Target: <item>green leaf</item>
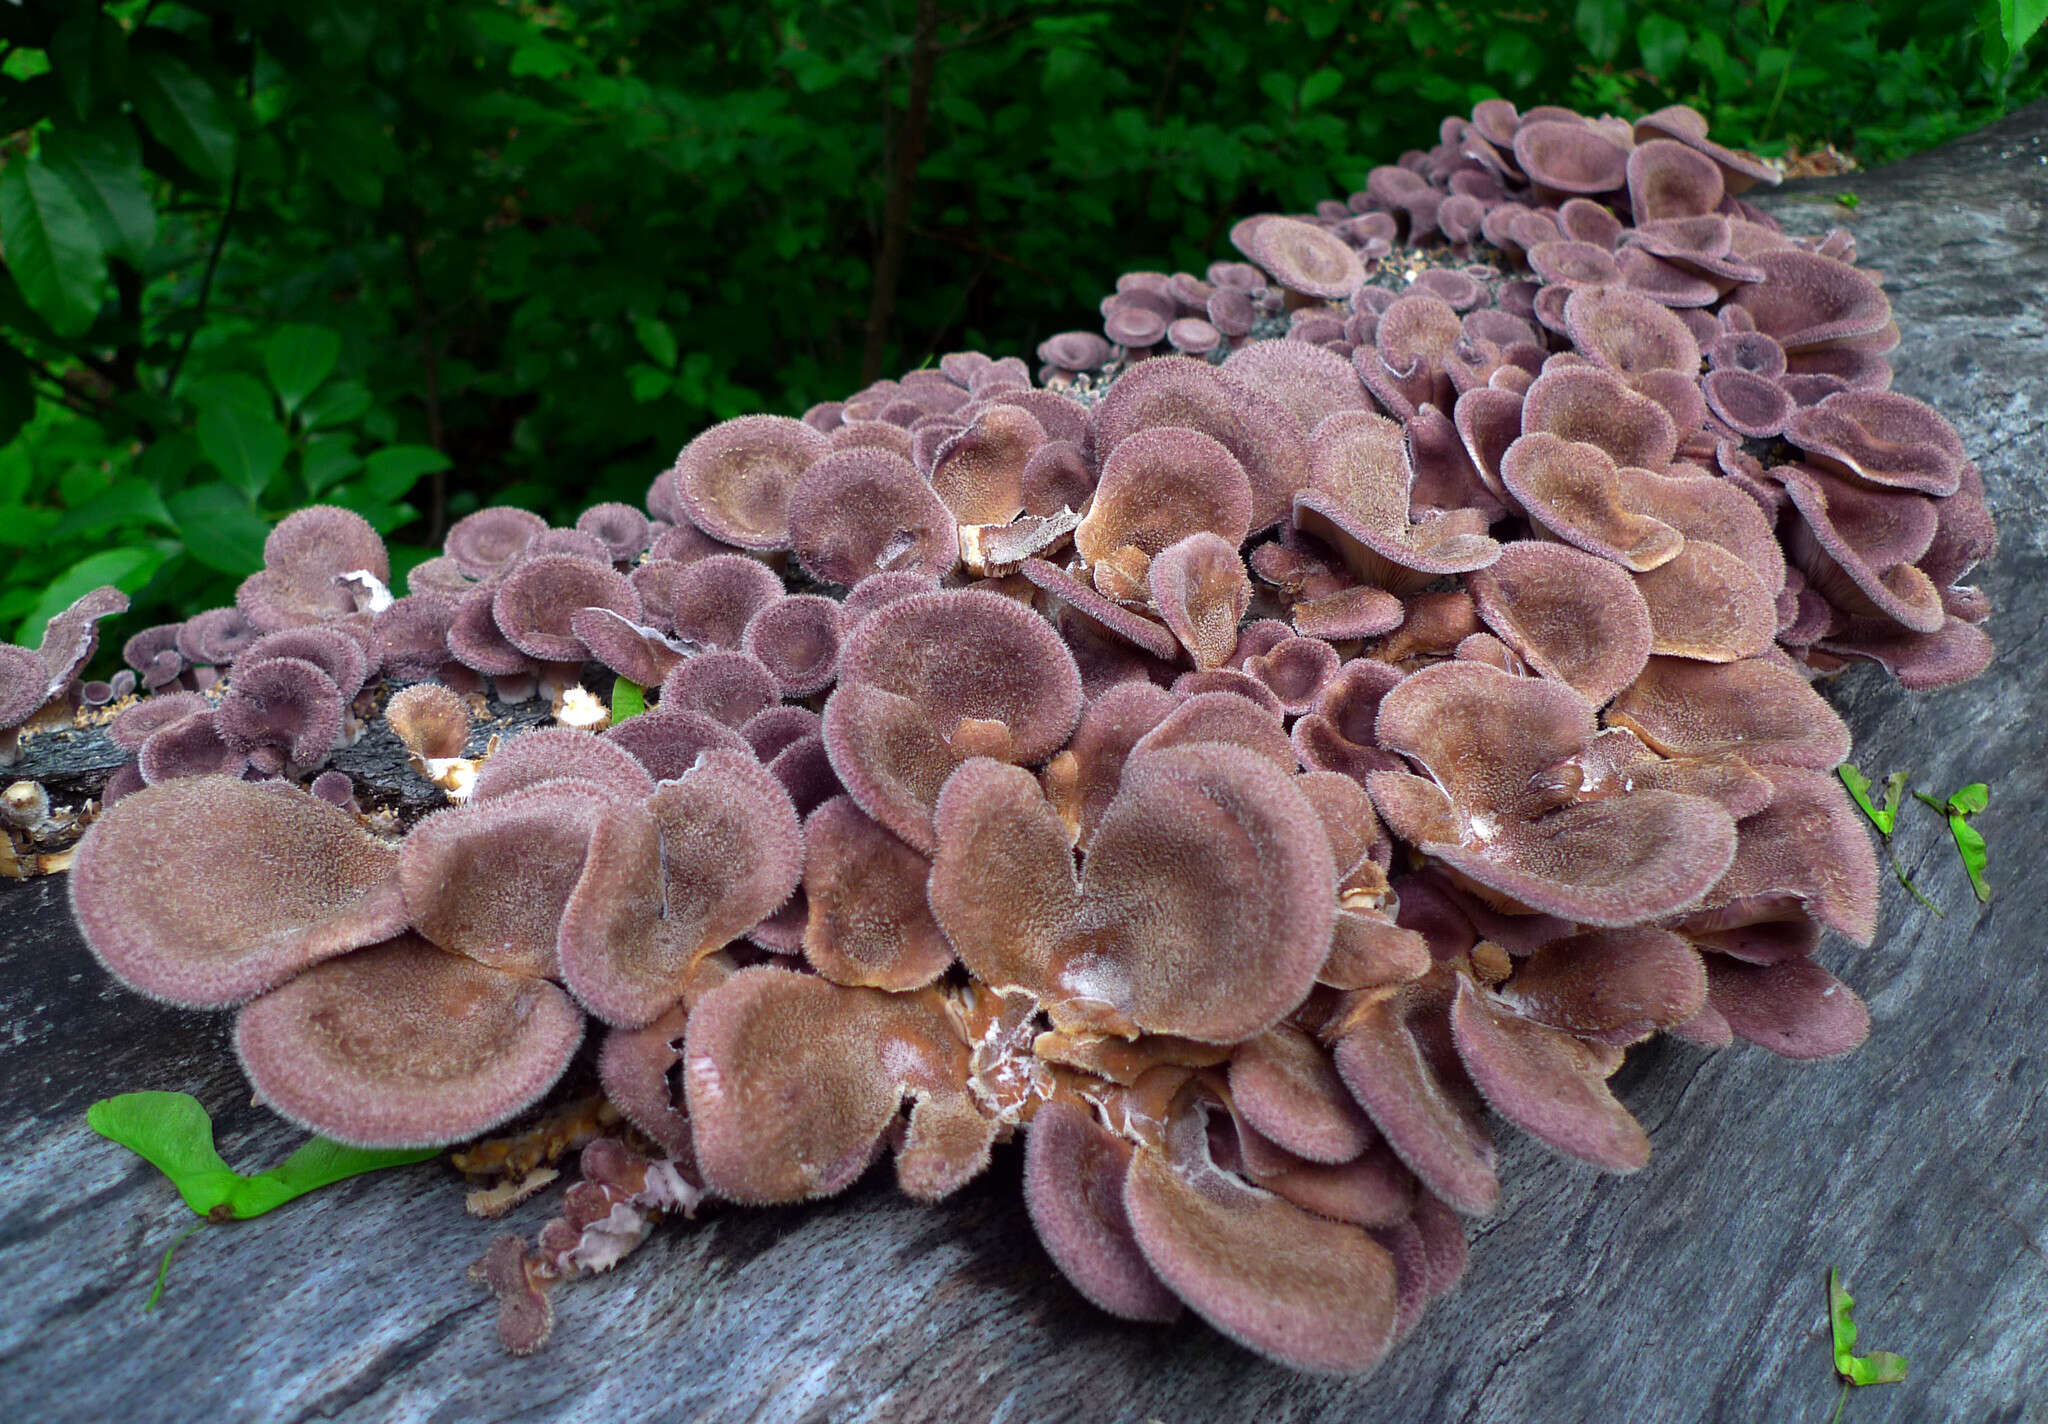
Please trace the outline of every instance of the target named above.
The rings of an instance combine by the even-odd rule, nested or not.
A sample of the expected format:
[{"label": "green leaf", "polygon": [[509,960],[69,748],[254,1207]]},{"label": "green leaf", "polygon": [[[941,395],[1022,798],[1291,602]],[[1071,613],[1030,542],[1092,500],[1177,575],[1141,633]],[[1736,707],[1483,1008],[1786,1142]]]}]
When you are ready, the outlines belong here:
[{"label": "green leaf", "polygon": [[1260,90],[1277,108],[1291,110],[1294,104],[1298,87],[1293,77],[1289,73],[1274,71],[1262,75],[1258,82]]},{"label": "green leaf", "polygon": [[1343,85],[1343,76],[1336,68],[1325,67],[1310,74],[1302,81],[1299,104],[1305,110],[1321,104],[1336,95]]},{"label": "green leaf", "polygon": [[172,494],[165,502],[188,554],[200,563],[227,575],[244,576],[264,566],[263,547],[271,526],[257,513],[246,493],[217,480]]},{"label": "green leaf", "polygon": [[1856,210],[1860,205],[1860,197],[1853,192],[1846,191],[1835,195],[1834,200],[1838,205],[1851,211]]},{"label": "green leaf", "polygon": [[146,480],[132,476],[119,479],[78,507],[71,510],[49,536],[53,543],[125,525],[154,524],[173,529],[174,523],[156,487]]},{"label": "green leaf", "polygon": [[1596,63],[1604,65],[1612,63],[1617,57],[1626,32],[1627,10],[1626,0],[1579,0],[1574,17],[1574,28],[1580,40]]},{"label": "green leaf", "polygon": [[197,176],[215,182],[226,182],[234,167],[237,139],[232,108],[226,96],[175,57],[161,51],[143,50],[131,55],[129,93],[139,117],[154,136]]},{"label": "green leaf", "polygon": [[117,99],[124,83],[126,63],[126,34],[118,22],[95,4],[88,8],[80,7],[56,29],[49,41],[48,58],[77,119],[89,122],[98,111]]},{"label": "green leaf", "polygon": [[672,329],[665,323],[653,317],[636,316],[632,318],[633,330],[642,348],[653,362],[665,371],[674,371],[678,358],[678,344]]},{"label": "green leaf", "polygon": [[1988,802],[1988,786],[1980,782],[1966,785],[1948,797],[1947,806],[1951,814],[1973,815],[1986,809]]},{"label": "green leaf", "polygon": [[1482,62],[1486,73],[1501,76],[1509,88],[1526,88],[1533,83],[1542,70],[1543,51],[1528,34],[1520,30],[1496,29],[1483,50]]},{"label": "green leaf", "polygon": [[74,338],[88,330],[98,312],[105,259],[93,220],[68,183],[38,158],[15,158],[0,173],[0,247],[4,247],[8,266],[27,304],[61,337]]},{"label": "green leaf", "polygon": [[273,1170],[247,1177],[229,1168],[214,1146],[212,1122],[202,1105],[188,1093],[137,1092],[101,1100],[89,1106],[86,1119],[93,1130],[141,1155],[166,1175],[194,1213],[216,1220],[253,1218],[326,1185],[364,1173],[433,1158],[440,1149],[361,1149],[315,1137]]},{"label": "green leaf", "polygon": [[610,707],[611,720],[614,725],[645,711],[644,687],[622,676],[615,678]]},{"label": "green leaf", "polygon": [[635,362],[626,372],[629,390],[635,402],[643,404],[659,399],[668,394],[677,379],[668,371],[643,363]]},{"label": "green leaf", "polygon": [[352,450],[350,437],[343,435],[316,437],[308,441],[301,460],[301,475],[309,493],[315,495],[335,484],[352,477],[362,468],[363,462]]},{"label": "green leaf", "polygon": [[441,452],[425,445],[396,445],[381,449],[370,455],[364,463],[363,486],[377,499],[388,502],[397,500],[406,494],[423,475],[450,468],[452,462]]},{"label": "green leaf", "polygon": [[1869,799],[1870,783],[1855,765],[1846,762],[1837,767],[1837,773],[1854,801],[1884,837],[1892,835],[1895,824],[1895,807],[1889,805],[1881,810]]},{"label": "green leaf", "polygon": [[196,433],[203,453],[226,478],[253,499],[260,495],[281,467],[290,447],[286,432],[267,411],[259,411],[238,402],[218,402],[201,407],[196,420]]},{"label": "green leaf", "polygon": [[1775,35],[1783,14],[1790,0],[1766,0],[1767,33]]},{"label": "green leaf", "polygon": [[369,390],[357,382],[344,380],[326,385],[307,398],[298,413],[307,429],[320,429],[345,424],[359,419],[373,407],[374,400]]},{"label": "green leaf", "polygon": [[1659,79],[1669,76],[1683,59],[1689,44],[1689,35],[1684,25],[1664,15],[1653,13],[1644,17],[1637,27],[1637,42],[1646,68]]},{"label": "green leaf", "polygon": [[1997,0],[1998,17],[2002,34],[2010,54],[2017,56],[2048,19],[2048,0]]},{"label": "green leaf", "polygon": [[1903,1356],[1883,1351],[1874,1351],[1866,1357],[1853,1354],[1859,1333],[1852,1314],[1855,1301],[1841,1280],[1839,1269],[1830,1267],[1828,1281],[1829,1313],[1833,1340],[1834,1362],[1837,1373],[1849,1384],[1859,1386],[1899,1382],[1907,1377],[1907,1361]]},{"label": "green leaf", "polygon": [[264,345],[264,365],[271,384],[288,414],[297,410],[299,406],[332,372],[339,358],[342,342],[339,333],[330,328],[312,325],[294,324],[279,328]]},{"label": "green leaf", "polygon": [[0,343],[0,445],[6,445],[34,415],[36,402],[29,364],[12,345]]},{"label": "green leaf", "polygon": [[91,130],[56,128],[41,136],[40,155],[53,173],[62,179],[91,219],[103,251],[139,267],[156,237],[157,217],[134,129],[126,120],[116,120]]},{"label": "green leaf", "polygon": [[166,558],[165,552],[155,547],[133,546],[104,550],[77,561],[51,580],[17,629],[12,642],[32,648],[38,645],[48,620],[91,589],[110,584],[132,594],[140,590]]},{"label": "green leaf", "polygon": [[1989,902],[1990,889],[1984,875],[1987,862],[1987,849],[1984,837],[1959,814],[1949,816],[1950,830],[1972,885],[1973,891],[1980,902]]}]

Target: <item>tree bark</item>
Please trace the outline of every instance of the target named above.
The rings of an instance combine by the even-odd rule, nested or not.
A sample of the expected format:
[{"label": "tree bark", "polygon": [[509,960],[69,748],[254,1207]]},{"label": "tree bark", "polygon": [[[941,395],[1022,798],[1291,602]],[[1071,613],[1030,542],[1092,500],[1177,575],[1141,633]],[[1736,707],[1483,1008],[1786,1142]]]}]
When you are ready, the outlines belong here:
[{"label": "tree bark", "polygon": [[875,262],[872,299],[867,319],[861,381],[865,386],[880,376],[903,263],[917,170],[920,163],[929,99],[937,61],[938,0],[919,0],[910,61],[908,102],[893,161],[885,203],[882,240]]}]

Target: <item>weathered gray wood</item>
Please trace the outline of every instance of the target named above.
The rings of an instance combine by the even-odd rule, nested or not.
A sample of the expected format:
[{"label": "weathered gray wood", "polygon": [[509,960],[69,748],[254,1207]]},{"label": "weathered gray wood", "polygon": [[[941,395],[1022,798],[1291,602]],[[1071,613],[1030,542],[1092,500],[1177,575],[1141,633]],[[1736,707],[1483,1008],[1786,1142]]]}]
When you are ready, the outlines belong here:
[{"label": "weathered gray wood", "polygon": [[[1017,1200],[1015,1152],[952,1203],[920,1209],[871,1181],[839,1200],[796,1211],[718,1211],[698,1225],[665,1228],[614,1276],[560,1289],[554,1343],[533,1360],[502,1357],[483,1296],[461,1274],[498,1227],[464,1218],[454,1176],[432,1164],[347,1183],[252,1223],[207,1230],[183,1247],[161,1310],[140,1313],[161,1249],[192,1220],[154,1172],[87,1132],[80,1113],[94,1096],[141,1087],[191,1089],[216,1112],[227,1158],[254,1167],[281,1158],[297,1135],[251,1108],[226,1046],[227,1021],[163,1009],[111,988],[70,931],[56,882],[0,887],[1,1104],[0,1417],[66,1420],[542,1419],[885,1420],[1779,1421],[1825,1419],[1835,1403],[1821,1285],[1827,1266],[1842,1266],[1858,1293],[1865,1344],[1910,1356],[1908,1383],[1858,1392],[1844,1414],[1854,1423],[2048,1420],[2048,1170],[2048,1011],[2042,844],[2047,843],[2048,334],[2038,291],[2048,264],[2048,106],[2036,106],[1989,131],[1892,168],[1767,199],[1798,230],[1853,225],[1867,261],[1887,272],[1903,329],[1898,385],[1952,415],[1984,469],[2004,543],[1986,578],[2001,659],[1977,684],[1934,696],[1905,695],[1873,672],[1851,673],[1836,690],[1868,771],[1913,767],[1922,786],[1989,781],[1993,905],[1977,907],[1938,819],[1912,806],[1897,841],[1907,868],[1950,913],[1939,921],[1890,886],[1876,947],[1826,946],[1822,958],[1871,1000],[1872,1041],[1844,1062],[1799,1067],[1759,1052],[1661,1044],[1633,1054],[1618,1089],[1651,1130],[1657,1154],[1636,1178],[1604,1178],[1510,1140],[1501,1214],[1476,1232],[1472,1273],[1395,1357],[1364,1382],[1308,1379],[1257,1361],[1194,1322],[1157,1330],[1107,1320],[1060,1282],[1036,1246]],[[529,1234],[551,1209],[543,1198],[510,1219]],[[1845,187],[1863,199],[1851,216],[1825,196]]]}]

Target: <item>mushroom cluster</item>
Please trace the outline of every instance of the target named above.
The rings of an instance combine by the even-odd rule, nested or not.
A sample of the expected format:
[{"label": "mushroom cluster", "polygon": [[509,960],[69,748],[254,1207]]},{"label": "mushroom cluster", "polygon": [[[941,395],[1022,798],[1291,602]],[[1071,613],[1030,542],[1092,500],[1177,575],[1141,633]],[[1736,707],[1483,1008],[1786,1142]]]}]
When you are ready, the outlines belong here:
[{"label": "mushroom cluster", "polygon": [[[633,1139],[602,1138],[538,1242],[503,1237],[481,1264],[514,1350],[546,1339],[551,1281],[614,1264],[663,1212],[815,1200],[844,1190],[886,1155],[905,1194],[942,1200],[1022,1135],[1025,1210],[1053,1262],[1094,1305],[1138,1321],[1194,1313],[1245,1347],[1304,1371],[1367,1371],[1463,1273],[1464,1221],[1497,1208],[1496,1121],[1609,1173],[1642,1168],[1650,1140],[1607,1084],[1628,1050],[1658,1034],[1818,1059],[1855,1048],[1868,1013],[1814,957],[1824,929],[1869,944],[1878,894],[1871,844],[1831,771],[1850,734],[1810,683],[1862,658],[1921,688],[1972,677],[1989,659],[1983,596],[1958,582],[1993,545],[1981,479],[1939,414],[1886,388],[1897,327],[1845,234],[1796,239],[1734,195],[1769,173],[1677,108],[1630,123],[1489,101],[1343,202],[1238,223],[1239,262],[1120,278],[1103,327],[1046,341],[1038,386],[1025,362],[966,351],[804,413],[734,418],[694,438],[638,508],[601,504],[565,530],[508,507],[468,515],[394,599],[377,536],[322,508],[285,520],[235,605],[131,640],[127,659],[151,692],[116,723],[140,770],[79,846],[70,892],[87,943],[125,984],[183,1006],[238,1009],[235,1045],[260,1100],[319,1133],[369,1146],[461,1143],[508,1122],[559,1081],[595,1021],[597,1074]],[[565,725],[511,737],[395,843],[305,778],[357,711],[389,722],[426,771],[460,757],[470,729],[460,692],[562,693],[601,666],[654,692],[650,709],[600,731]]]}]

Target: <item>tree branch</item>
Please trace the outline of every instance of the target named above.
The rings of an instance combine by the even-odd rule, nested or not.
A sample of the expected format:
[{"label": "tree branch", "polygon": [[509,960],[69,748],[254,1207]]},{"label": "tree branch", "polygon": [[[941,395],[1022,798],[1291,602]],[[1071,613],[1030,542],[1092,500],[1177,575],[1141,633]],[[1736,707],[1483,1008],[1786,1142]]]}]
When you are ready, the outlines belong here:
[{"label": "tree branch", "polygon": [[[405,252],[407,274],[412,293],[417,336],[424,375],[424,391],[429,443],[437,452],[443,449],[444,435],[439,383],[439,345],[432,333],[434,324],[427,307],[425,284],[419,259],[419,215],[416,209],[408,213]],[[427,545],[438,546],[444,533],[447,495],[446,470],[434,470],[432,476]]]},{"label": "tree branch", "polygon": [[232,174],[228,199],[208,257],[191,323],[182,339],[177,353],[166,375],[163,394],[167,401],[172,397],[178,378],[198,330],[203,323],[208,303],[229,230],[236,214],[242,182],[242,170],[238,160]]},{"label": "tree branch", "polygon": [[873,382],[880,374],[905,252],[912,196],[922,149],[929,99],[937,61],[938,0],[918,0],[909,74],[908,102],[900,137],[896,145],[884,211],[882,239],[874,265],[873,291],[868,315],[861,377],[863,385]]}]

